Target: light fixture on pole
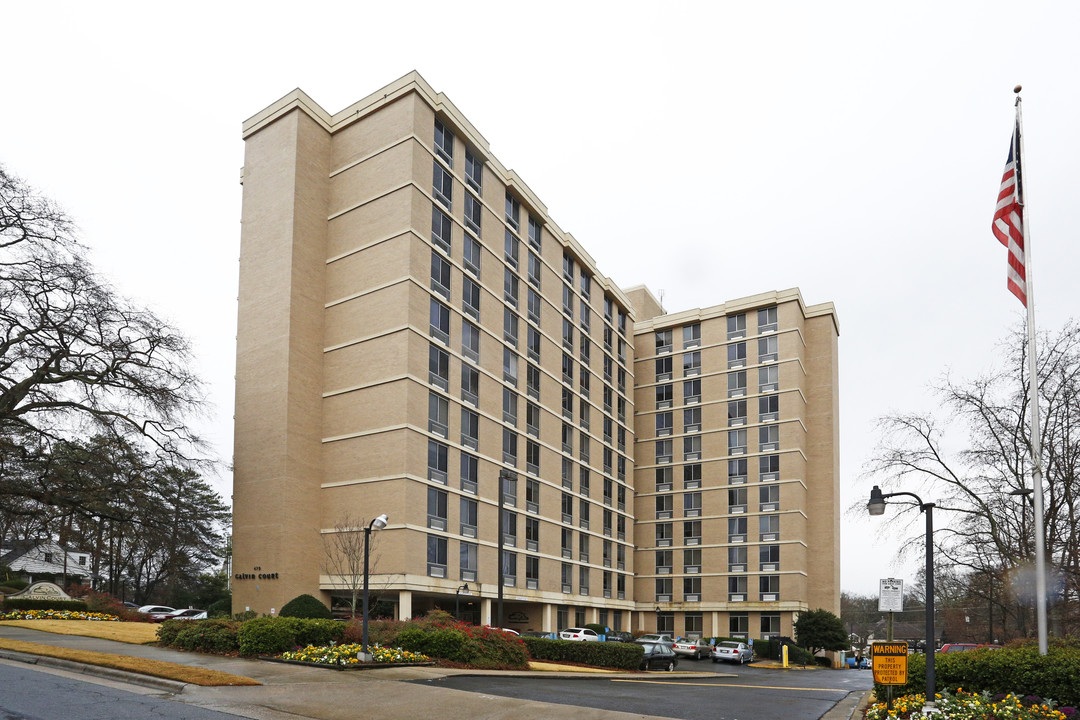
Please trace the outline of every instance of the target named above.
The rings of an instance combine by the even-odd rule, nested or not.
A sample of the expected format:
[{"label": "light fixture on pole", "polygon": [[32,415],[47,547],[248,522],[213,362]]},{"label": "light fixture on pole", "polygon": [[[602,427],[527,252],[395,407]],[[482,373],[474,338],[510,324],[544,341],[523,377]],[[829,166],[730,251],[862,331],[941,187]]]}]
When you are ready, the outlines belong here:
[{"label": "light fixture on pole", "polygon": [[456,589],[455,610],[455,619],[460,621],[460,598],[462,595],[471,596],[472,593],[467,582],[463,584]]},{"label": "light fixture on pole", "polygon": [[388,523],[388,516],[384,513],[373,519],[364,530],[365,535],[364,540],[363,594],[362,611],[362,648],[357,658],[362,662],[370,662],[372,658],[368,648],[369,637],[368,632],[369,604],[369,555],[370,541],[372,530],[380,530],[386,527]]},{"label": "light fixture on pole", "polygon": [[887,497],[908,496],[915,499],[920,509],[926,515],[926,558],[925,562],[926,610],[925,614],[926,634],[925,646],[926,664],[926,708],[933,710],[935,706],[935,668],[934,663],[936,646],[934,628],[934,585],[933,562],[933,510],[935,503],[924,503],[918,495],[908,492],[883,493],[877,484],[872,489],[867,506],[870,516],[884,515]]}]

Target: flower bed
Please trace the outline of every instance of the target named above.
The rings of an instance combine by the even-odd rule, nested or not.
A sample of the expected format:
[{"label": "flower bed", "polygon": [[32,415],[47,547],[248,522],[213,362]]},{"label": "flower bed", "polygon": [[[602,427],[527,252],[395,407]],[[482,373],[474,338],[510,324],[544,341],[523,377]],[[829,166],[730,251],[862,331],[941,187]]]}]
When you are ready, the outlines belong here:
[{"label": "flower bed", "polygon": [[94,612],[54,610],[17,610],[4,613],[0,613],[0,620],[79,620],[102,621],[120,621],[120,618],[114,615]]},{"label": "flower bed", "polygon": [[895,699],[891,713],[887,711],[885,703],[876,703],[868,708],[864,720],[887,720],[891,718],[902,720],[925,720],[929,717],[942,720],[1078,720],[1077,709],[1072,707],[1057,707],[1053,700],[1033,696],[1001,695],[992,695],[988,692],[978,693],[968,693],[958,689],[956,693],[944,692],[936,695],[936,706],[942,715],[925,716],[921,711],[925,703],[925,694],[906,695]]},{"label": "flower bed", "polygon": [[[279,657],[283,660],[333,666],[360,665],[356,655],[362,651],[362,644],[348,644],[344,645],[324,646],[311,645],[297,650],[282,653]],[[425,655],[396,648],[388,648],[375,645],[369,646],[373,663],[384,664],[414,664],[431,662],[431,658]]]}]

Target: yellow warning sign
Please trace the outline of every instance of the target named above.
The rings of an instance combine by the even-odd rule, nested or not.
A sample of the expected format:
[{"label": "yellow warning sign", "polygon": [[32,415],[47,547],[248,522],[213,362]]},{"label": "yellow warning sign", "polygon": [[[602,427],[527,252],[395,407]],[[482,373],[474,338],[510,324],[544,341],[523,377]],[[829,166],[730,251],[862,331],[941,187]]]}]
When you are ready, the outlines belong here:
[{"label": "yellow warning sign", "polygon": [[903,685],[907,683],[907,672],[908,646],[906,642],[878,641],[872,643],[871,648],[873,677],[876,683],[888,685]]}]

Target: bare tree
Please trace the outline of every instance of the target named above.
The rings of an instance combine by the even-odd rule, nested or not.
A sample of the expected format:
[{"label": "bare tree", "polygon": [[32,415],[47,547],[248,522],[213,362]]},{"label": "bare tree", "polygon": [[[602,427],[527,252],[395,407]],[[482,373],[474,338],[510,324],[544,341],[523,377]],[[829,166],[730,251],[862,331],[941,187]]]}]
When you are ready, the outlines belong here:
[{"label": "bare tree", "polygon": [[[362,595],[364,574],[365,530],[369,521],[355,516],[345,510],[331,532],[323,534],[326,574],[334,585],[349,591],[351,617],[355,619],[358,615],[358,602]],[[372,548],[369,557],[369,573],[373,573],[378,564],[378,556],[373,532],[371,542]]]},{"label": "bare tree", "polygon": [[[940,528],[935,534],[935,553],[941,563],[948,563],[973,578],[983,576],[987,603],[991,603],[990,592],[998,590],[992,605],[1023,627],[1033,599],[1030,565],[1033,549],[1033,510],[1021,494],[1030,488],[1030,429],[1026,419],[1030,400],[1026,375],[1026,335],[1021,327],[1003,345],[1003,367],[970,381],[957,381],[947,376],[936,389],[942,405],[939,413],[891,415],[880,420],[883,439],[868,467],[869,475],[884,488],[914,491],[937,504]],[[1080,326],[1071,321],[1059,333],[1040,336],[1038,365],[1042,426],[1046,543],[1048,565],[1055,570],[1051,601],[1068,599],[1055,616],[1060,621],[1075,622],[1062,613],[1080,598],[1080,427]],[[915,520],[919,509],[911,507],[892,515],[892,522],[903,524]],[[909,550],[921,547],[925,537],[916,530],[905,544]]]},{"label": "bare tree", "polygon": [[55,444],[100,433],[150,448],[162,465],[189,464],[199,459],[203,446],[184,420],[203,408],[203,390],[192,371],[191,349],[185,337],[154,314],[121,298],[92,268],[76,242],[72,220],[51,201],[0,166],[0,505],[28,499],[40,506],[82,512],[89,499],[76,483],[57,486],[59,478],[47,468]]}]

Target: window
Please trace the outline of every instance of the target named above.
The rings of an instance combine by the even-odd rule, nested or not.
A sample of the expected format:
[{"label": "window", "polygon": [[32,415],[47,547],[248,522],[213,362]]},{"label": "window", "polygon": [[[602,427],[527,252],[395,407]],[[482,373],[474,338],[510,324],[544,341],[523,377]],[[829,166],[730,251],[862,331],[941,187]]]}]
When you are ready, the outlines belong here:
[{"label": "window", "polygon": [[727,317],[727,339],[734,339],[744,337],[746,332],[746,319],[745,314],[738,314]]},{"label": "window", "polygon": [[626,371],[620,367],[617,371],[617,386],[619,393],[626,393]]},{"label": "window", "polygon": [[442,437],[447,437],[448,433],[448,400],[437,393],[433,392],[429,394],[429,431]]},{"label": "window", "polygon": [[746,371],[742,371],[732,372],[727,374],[728,384],[728,397],[737,397],[746,395]]},{"label": "window", "polygon": [[737,487],[735,488],[729,488],[727,492],[728,514],[745,514],[747,511],[747,489],[744,487]]},{"label": "window", "polygon": [[471,322],[463,319],[462,322],[462,354],[475,362],[479,362],[480,344],[480,332],[478,327]]},{"label": "window", "polygon": [[779,426],[774,424],[772,425],[766,425],[759,427],[759,436],[760,450],[763,452],[779,450]]},{"label": "window", "polygon": [[745,454],[747,449],[747,432],[744,428],[739,430],[728,430],[728,455]]},{"label": "window", "polygon": [[588,567],[584,566],[579,566],[579,589],[578,591],[579,595],[589,595],[589,589],[590,571]]},{"label": "window", "polygon": [[520,202],[507,191],[505,198],[505,219],[508,225],[517,233],[520,228]]},{"label": "window", "polygon": [[685,348],[698,347],[701,343],[701,329],[699,323],[696,323],[682,327],[683,339],[683,347]]},{"label": "window", "polygon": [[671,467],[657,467],[655,471],[656,491],[660,492],[669,491],[672,489],[673,470]]},{"label": "window", "polygon": [[467,447],[476,450],[478,447],[478,431],[479,417],[477,413],[466,408],[462,408],[461,415],[461,443]]},{"label": "window", "polygon": [[[562,416],[568,420],[573,420],[573,415],[574,397],[573,392],[570,388],[564,387],[562,389],[562,403],[561,401]],[[567,442],[564,437],[564,443]]]},{"label": "window", "polygon": [[[656,519],[667,519],[672,517],[673,513],[673,495],[667,494],[662,495],[655,496]],[[670,530],[670,524],[668,526]]]},{"label": "window", "polygon": [[779,515],[762,515],[758,517],[759,522],[760,540],[764,542],[778,540],[780,528],[780,519]]},{"label": "window", "polygon": [[778,379],[779,366],[774,365],[759,368],[758,374],[759,388],[759,392],[773,392],[777,391],[779,386]]},{"label": "window", "polygon": [[435,150],[436,154],[452,166],[453,158],[454,135],[437,119],[434,126],[435,131],[434,138]]},{"label": "window", "polygon": [[562,451],[568,454],[572,454],[573,450],[573,426],[565,422],[562,425]]},{"label": "window", "polygon": [[659,381],[670,380],[672,377],[672,358],[668,356],[666,357],[657,358],[655,362],[655,368],[656,380]]},{"label": "window", "polygon": [[603,342],[605,351],[609,353],[612,351],[613,333],[612,328],[605,326],[603,332]]},{"label": "window", "polygon": [[748,630],[749,626],[748,617],[748,613],[729,613],[729,629],[728,633],[731,637],[742,638],[748,637]]},{"label": "window", "polygon": [[590,438],[588,434],[582,431],[579,435],[579,458],[584,463],[588,463],[590,459]]},{"label": "window", "polygon": [[440,302],[432,298],[430,302],[430,332],[432,336],[446,344],[449,344],[450,334],[450,309]]},{"label": "window", "polygon": [[579,402],[579,424],[584,430],[588,430],[590,427],[590,421],[591,407],[588,401],[585,397],[582,397]]},{"label": "window", "polygon": [[529,589],[537,589],[539,580],[539,558],[534,556],[525,556],[526,580],[526,587]]},{"label": "window", "polygon": [[503,388],[503,420],[513,425],[516,425],[518,412],[518,394],[509,388]]},{"label": "window", "polygon": [[449,390],[449,354],[435,345],[429,345],[429,382],[433,385],[445,391]]},{"label": "window", "polygon": [[531,326],[527,328],[527,351],[530,359],[539,362],[540,360],[541,338],[539,330]]},{"label": "window", "polygon": [[465,452],[461,452],[460,459],[461,489],[465,492],[476,494],[478,486],[478,458]]},{"label": "window", "polygon": [[760,616],[760,636],[764,639],[768,640],[780,635],[780,613],[762,613]]},{"label": "window", "polygon": [[779,395],[764,396],[759,398],[759,422],[773,422],[778,420],[779,412]]},{"label": "window", "polygon": [[590,395],[591,375],[586,368],[582,368],[579,381],[579,390],[586,399]]},{"label": "window", "polygon": [[738,426],[745,425],[747,421],[747,404],[745,400],[739,400],[735,401],[729,401],[727,405],[728,417],[728,426]]},{"label": "window", "polygon": [[688,492],[683,494],[683,511],[684,517],[697,517],[701,515],[702,507],[702,492]]},{"label": "window", "polygon": [[729,602],[746,602],[747,584],[747,576],[728,576],[728,582]]},{"label": "window", "polygon": [[[571,593],[573,590],[573,581],[572,566],[568,563],[562,563],[561,570],[561,584],[563,593]],[[566,609],[560,607],[558,613],[560,618],[558,627],[566,627],[568,624],[568,617],[563,618],[569,614]]]},{"label": "window", "polygon": [[563,313],[572,319],[574,311],[574,295],[571,286],[563,284],[563,301],[562,305],[563,309]]},{"label": "window", "polygon": [[684,404],[694,404],[700,402],[701,398],[701,379],[685,380],[683,386],[683,398]]},{"label": "window", "polygon": [[673,431],[673,414],[670,412],[662,412],[656,414],[655,418],[656,424],[656,435],[659,437],[671,435]]},{"label": "window", "polygon": [[463,293],[462,308],[464,313],[474,318],[479,319],[480,311],[480,286],[470,278],[467,277],[463,279]]},{"label": "window", "polygon": [[539,257],[535,254],[529,251],[528,256],[528,280],[530,284],[534,286],[537,290],[541,290],[541,263]]},{"label": "window", "polygon": [[774,335],[761,338],[758,341],[758,359],[760,363],[773,362],[778,359],[778,337]]},{"label": "window", "polygon": [[519,240],[508,228],[505,232],[504,246],[505,258],[507,265],[515,270],[519,268]]},{"label": "window", "polygon": [[683,474],[684,478],[683,483],[684,489],[695,489],[701,487],[702,473],[702,466],[699,462],[683,466]]},{"label": "window", "polygon": [[526,478],[526,511],[534,513],[539,512],[540,492],[540,484],[536,479]]},{"label": "window", "polygon": [[733,547],[728,548],[728,572],[739,573],[746,572],[747,560],[748,552],[745,546]]},{"label": "window", "polygon": [[673,395],[673,386],[670,384],[657,385],[655,389],[656,401],[656,405],[657,409],[663,409],[670,408],[671,406]]},{"label": "window", "polygon": [[579,526],[584,529],[588,529],[590,520],[590,502],[582,497],[579,502]]},{"label": "window", "polygon": [[618,312],[618,328],[620,333],[625,337],[626,331],[626,325],[627,315],[621,308]]},{"label": "window", "polygon": [[[519,279],[510,268],[504,268],[504,299],[510,306],[516,309],[518,307],[519,289]],[[515,337],[514,341],[516,345],[516,315],[515,318]],[[510,314],[510,309],[506,307],[506,312]]]},{"label": "window", "polygon": [[657,632],[670,634],[674,632],[674,613],[670,612],[661,612],[657,614]]},{"label": "window", "polygon": [[481,214],[482,206],[479,200],[469,192],[465,192],[464,223],[465,227],[474,233],[479,235],[481,231]]},{"label": "window", "polygon": [[747,518],[742,517],[736,518],[728,518],[728,541],[732,543],[739,542],[739,543],[746,542],[747,529],[748,527]]},{"label": "window", "polygon": [[670,550],[662,550],[655,553],[655,570],[656,574],[672,574],[673,552]]},{"label": "window", "polygon": [[701,459],[701,453],[702,439],[700,435],[692,435],[683,438],[683,456],[684,461],[694,461]]},{"label": "window", "polygon": [[447,529],[447,492],[433,487],[428,487],[428,517],[427,526],[433,529],[443,531]]},{"label": "window", "polygon": [[683,541],[685,545],[698,545],[701,541],[701,532],[702,524],[700,520],[695,520],[691,521],[687,521],[683,523]]},{"label": "window", "polygon": [[504,307],[504,340],[512,346],[516,348],[518,344],[519,318],[510,307]]},{"label": "window", "polygon": [[[687,577],[683,579],[683,597],[685,602],[700,602],[701,598],[701,577]],[[685,631],[688,633],[694,632],[699,633],[702,631],[702,617],[701,613],[686,613],[684,617],[686,625]]]},{"label": "window", "polygon": [[779,479],[779,471],[780,459],[779,455],[768,455],[759,457],[759,481],[764,482],[775,481]]},{"label": "window", "polygon": [[777,330],[778,325],[777,318],[777,306],[759,309],[757,313],[758,331],[760,333],[769,332]]},{"label": "window", "polygon": [[584,533],[579,533],[579,561],[584,562],[589,562],[589,547],[590,543],[588,534]]},{"label": "window", "polygon": [[518,381],[518,356],[510,348],[504,348],[504,380],[516,388]]},{"label": "window", "polygon": [[477,577],[478,563],[478,547],[476,543],[460,542],[460,567],[461,579],[467,581],[475,581]]},{"label": "window", "polygon": [[526,440],[526,468],[528,472],[537,475],[540,473],[540,445],[532,440]]},{"label": "window", "polygon": [[780,577],[777,575],[763,575],[759,577],[759,585],[760,599],[763,601],[775,601],[779,599],[779,585]]},{"label": "window", "polygon": [[689,548],[683,550],[683,572],[687,574],[697,574],[701,573],[702,556],[702,552],[700,548]]},{"label": "window", "polygon": [[669,329],[655,332],[655,349],[657,353],[670,352],[672,348],[672,331]]},{"label": "window", "polygon": [[437,206],[433,205],[432,218],[432,242],[449,255],[451,251],[452,231],[452,222],[450,217],[440,210]]},{"label": "window", "polygon": [[[659,578],[655,579],[656,597],[656,602],[672,602],[672,596],[673,580],[670,577],[666,578]],[[673,628],[674,622],[673,613],[659,613],[657,617],[658,633],[660,630],[661,616],[667,615],[671,617],[670,623]]]},{"label": "window", "polygon": [[443,256],[433,250],[431,262],[431,289],[436,293],[448,300],[450,299],[450,264]]},{"label": "window", "polygon": [[564,252],[563,263],[563,276],[572,286],[574,279],[574,270],[575,264],[572,256]]},{"label": "window", "polygon": [[504,544],[515,548],[517,544],[517,514],[511,510],[505,508],[502,512],[502,528],[504,539]]},{"label": "window", "polygon": [[605,355],[603,359],[603,373],[604,381],[610,384],[613,379],[613,367],[614,369],[613,361],[609,356]]},{"label": "window", "polygon": [[447,538],[429,534],[427,537],[427,575],[434,577],[446,577],[447,553]]},{"label": "window", "polygon": [[682,357],[683,361],[683,376],[692,376],[700,374],[701,368],[701,356],[700,351],[694,351],[692,352],[684,353]]},{"label": "window", "polygon": [[562,334],[563,348],[572,353],[574,349],[574,327],[572,322],[564,318],[562,324]]},{"label": "window", "polygon": [[745,484],[747,481],[747,461],[744,457],[739,459],[733,459],[728,461],[728,484],[732,485],[737,484]]},{"label": "window", "polygon": [[472,188],[478,192],[482,190],[483,168],[483,161],[475,157],[470,150],[466,149],[466,156],[465,170],[466,174],[466,183]]},{"label": "window", "polygon": [[580,291],[583,298],[587,301],[591,299],[591,290],[592,276],[583,269],[580,274]]},{"label": "window", "polygon": [[[561,504],[562,522],[567,523],[573,523],[573,496],[568,493],[562,493]],[[567,531],[564,529],[564,539],[565,539]]]},{"label": "window", "polygon": [[[625,540],[625,533],[626,517],[618,514],[616,522],[616,534],[618,540]],[[623,546],[619,546],[619,569],[623,569],[623,561],[622,556]]]},{"label": "window", "polygon": [[[604,572],[602,581],[603,583],[603,597],[608,598],[612,597],[612,572]],[[606,609],[599,612],[601,623],[607,626],[606,617],[608,612]]]},{"label": "window", "polygon": [[500,473],[500,481],[502,488],[503,500],[504,506],[517,507],[517,477],[515,473]]},{"label": "window", "polygon": [[609,506],[613,505],[614,498],[613,491],[614,484],[612,480],[606,477],[603,481],[603,491],[602,495],[604,504]]},{"label": "window", "polygon": [[447,484],[448,456],[448,450],[445,444],[433,440],[429,440],[428,445],[428,474],[430,480],[444,484]]},{"label": "window", "polygon": [[746,366],[746,343],[743,342],[729,344],[727,347],[728,368],[734,368]]},{"label": "window", "polygon": [[538,253],[541,252],[541,233],[542,227],[541,223],[531,216],[529,222],[528,237],[529,245],[535,249]]},{"label": "window", "polygon": [[604,300],[604,318],[607,323],[611,323],[613,320],[614,305],[612,299],[608,296],[605,295]]},{"label": "window", "polygon": [[465,234],[463,244],[464,249],[463,260],[464,268],[475,276],[479,277],[481,265],[481,245],[477,240]]},{"label": "window", "polygon": [[517,434],[508,428],[503,428],[503,461],[511,465],[516,465],[517,459]]},{"label": "window", "polygon": [[692,408],[684,409],[683,414],[683,432],[701,432],[701,407]]},{"label": "window", "polygon": [[504,549],[502,558],[503,578],[503,585],[510,587],[516,586],[517,566],[517,554]]},{"label": "window", "polygon": [[464,363],[462,364],[461,387],[463,400],[475,406],[478,406],[478,393],[479,375],[478,370]]},{"label": "window", "polygon": [[444,169],[437,161],[433,166],[433,194],[436,200],[442,204],[448,210],[452,210],[452,178],[449,172]]},{"label": "window", "polygon": [[533,289],[528,289],[528,299],[527,316],[529,321],[538,326],[540,322],[541,306],[541,300],[539,295]]},{"label": "window", "polygon": [[763,571],[775,571],[779,569],[778,567],[780,560],[780,545],[763,545],[759,547],[759,553],[760,569]]},{"label": "window", "polygon": [[580,324],[584,333],[590,332],[591,328],[591,313],[587,304],[583,301],[580,306]]},{"label": "window", "polygon": [[655,444],[656,463],[670,463],[672,460],[672,440],[658,440]]},{"label": "window", "polygon": [[579,356],[583,365],[588,366],[591,360],[591,344],[585,333],[580,334],[579,351]]},{"label": "window", "polygon": [[567,353],[563,353],[562,358],[562,376],[563,382],[571,385],[573,384],[574,364],[573,357]]}]

